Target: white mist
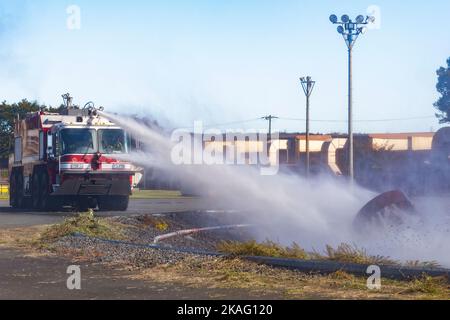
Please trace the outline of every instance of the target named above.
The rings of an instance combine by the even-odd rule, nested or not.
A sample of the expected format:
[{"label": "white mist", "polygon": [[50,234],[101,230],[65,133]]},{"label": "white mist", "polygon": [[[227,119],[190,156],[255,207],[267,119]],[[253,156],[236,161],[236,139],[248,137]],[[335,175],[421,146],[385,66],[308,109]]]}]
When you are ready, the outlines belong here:
[{"label": "white mist", "polygon": [[170,152],[173,144],[168,137],[139,123],[129,117],[106,114],[106,116],[146,143],[150,151],[135,153],[124,157],[135,163],[157,168],[177,177],[182,183],[195,186],[196,190],[203,194],[207,194],[211,208],[224,207],[241,211],[249,221],[258,225],[257,231],[254,235],[257,240],[271,239],[287,245],[295,242],[308,250],[322,251],[327,244],[335,246],[343,242],[356,245],[367,250],[370,254],[388,256],[394,259],[404,261],[408,260],[437,261],[442,265],[450,267],[450,251],[448,247],[450,236],[450,199],[417,199],[416,204],[419,215],[408,219],[402,226],[376,231],[369,235],[356,233],[351,224],[358,211],[365,203],[377,194],[356,186],[352,188],[345,181],[326,176],[315,177],[308,181],[297,175],[282,173],[272,176],[261,176],[259,170],[253,167],[245,166],[173,165],[170,159]]}]

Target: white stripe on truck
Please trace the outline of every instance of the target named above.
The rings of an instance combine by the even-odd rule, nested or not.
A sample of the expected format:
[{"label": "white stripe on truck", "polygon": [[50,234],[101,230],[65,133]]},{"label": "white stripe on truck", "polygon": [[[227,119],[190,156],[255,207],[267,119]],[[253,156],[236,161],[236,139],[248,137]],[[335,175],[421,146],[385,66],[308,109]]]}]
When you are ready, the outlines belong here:
[{"label": "white stripe on truck", "polygon": [[[91,164],[87,163],[73,162],[61,162],[60,166],[61,170],[88,170],[92,169],[92,168]],[[102,163],[101,165],[101,169],[99,170],[120,171],[126,170],[128,171],[132,169],[132,168],[131,164],[117,163],[110,164]]]}]

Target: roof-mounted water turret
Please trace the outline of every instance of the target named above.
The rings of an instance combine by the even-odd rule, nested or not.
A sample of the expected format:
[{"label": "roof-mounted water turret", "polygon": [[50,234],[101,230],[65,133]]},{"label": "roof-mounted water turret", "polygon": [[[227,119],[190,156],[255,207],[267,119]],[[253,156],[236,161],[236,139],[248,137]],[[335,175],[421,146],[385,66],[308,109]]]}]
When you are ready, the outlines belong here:
[{"label": "roof-mounted water turret", "polygon": [[63,115],[67,115],[81,117],[89,117],[91,118],[96,117],[99,115],[99,111],[103,111],[105,109],[102,107],[98,107],[100,108],[95,107],[95,106],[94,102],[90,101],[85,104],[83,108],[81,108],[78,106],[73,104],[73,97],[71,97],[69,93],[67,93],[62,95],[62,97],[64,101],[64,107],[61,113]]}]

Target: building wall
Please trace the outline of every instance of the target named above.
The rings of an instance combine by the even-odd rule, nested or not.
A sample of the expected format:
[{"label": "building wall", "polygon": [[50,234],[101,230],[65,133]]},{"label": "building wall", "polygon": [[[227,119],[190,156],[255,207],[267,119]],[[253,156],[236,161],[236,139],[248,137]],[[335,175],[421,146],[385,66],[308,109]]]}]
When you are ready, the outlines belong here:
[{"label": "building wall", "polygon": [[432,149],[433,139],[433,137],[411,137],[410,140],[410,145],[411,143],[410,149],[413,150],[428,150]]},{"label": "building wall", "polygon": [[[406,189],[413,189],[418,185],[427,185],[422,182],[426,177],[426,171],[423,167],[430,157],[433,144],[434,133],[400,133],[398,134],[363,134],[355,135],[355,176],[359,183],[370,188],[379,190],[400,187]],[[316,135],[310,135],[310,157],[312,173],[319,172],[327,172],[332,175],[343,176],[348,175],[347,140],[345,135]],[[306,154],[306,139],[305,135],[280,133],[279,139],[272,141],[272,145],[276,145],[279,152],[279,159],[280,166],[289,168],[290,172],[304,174]],[[226,142],[223,135],[223,141],[210,141],[204,142],[204,147],[210,150],[218,150],[224,154],[224,160],[229,152],[234,152],[234,156],[243,159],[246,164],[255,165],[254,160],[258,153],[264,151],[263,141],[247,141],[245,136],[238,136],[237,140],[232,142]],[[147,174],[147,187],[163,187],[167,184],[171,186],[177,186],[177,177],[162,177],[158,174]],[[270,155],[270,160],[273,165],[277,159],[276,154],[273,149]]]}]

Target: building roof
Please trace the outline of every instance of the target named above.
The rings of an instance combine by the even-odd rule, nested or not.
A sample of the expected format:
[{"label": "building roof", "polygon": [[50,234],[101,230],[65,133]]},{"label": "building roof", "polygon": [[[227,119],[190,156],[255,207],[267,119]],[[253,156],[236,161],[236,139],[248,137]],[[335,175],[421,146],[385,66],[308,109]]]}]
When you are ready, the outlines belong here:
[{"label": "building roof", "polygon": [[[332,137],[331,135],[323,134],[312,134],[314,135],[310,135],[309,138],[312,141],[328,141],[332,139]],[[296,139],[299,140],[306,140],[306,135],[304,134],[299,134],[301,135],[296,135]]]},{"label": "building roof", "polygon": [[371,138],[382,139],[406,139],[410,137],[433,137],[435,133],[433,132],[410,132],[408,133],[392,133],[376,134],[378,133],[370,134],[367,135]]}]

